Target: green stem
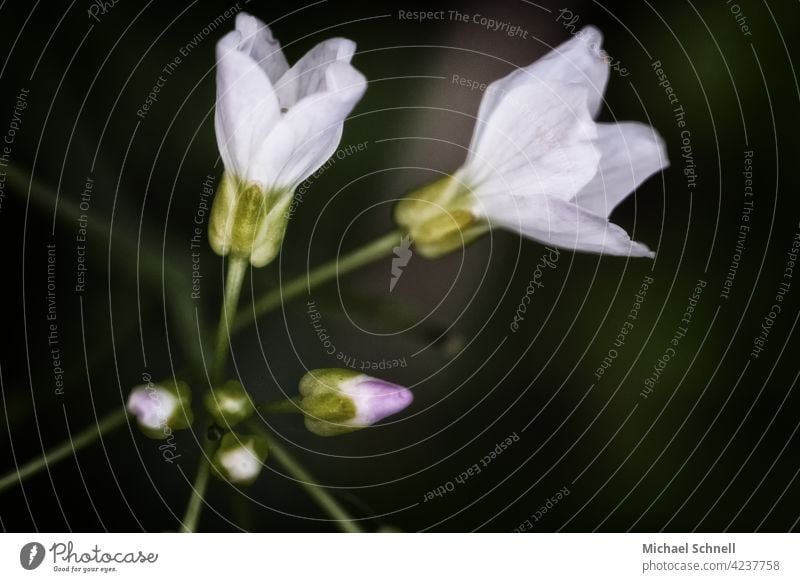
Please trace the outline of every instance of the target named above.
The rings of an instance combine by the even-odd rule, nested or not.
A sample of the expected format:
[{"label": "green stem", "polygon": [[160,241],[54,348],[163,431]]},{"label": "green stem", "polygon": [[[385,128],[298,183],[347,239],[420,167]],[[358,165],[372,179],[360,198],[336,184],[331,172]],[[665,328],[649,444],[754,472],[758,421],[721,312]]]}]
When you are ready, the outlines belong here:
[{"label": "green stem", "polygon": [[210,458],[213,454],[217,446],[217,442],[206,438],[203,453],[193,485],[193,491],[186,509],[182,522],[181,533],[192,533],[196,531],[210,475]]},{"label": "green stem", "polygon": [[350,515],[326,489],[316,483],[312,475],[279,443],[277,437],[269,439],[269,452],[306,491],[329,516],[336,520],[336,524],[342,531],[350,533],[359,533],[363,531]]},{"label": "green stem", "polygon": [[127,417],[127,411],[123,408],[100,419],[93,425],[88,427],[70,439],[51,449],[41,456],[33,460],[4,476],[0,480],[0,492],[22,482],[25,479],[39,472],[43,469],[66,458],[95,441],[102,435],[115,429],[122,425]]},{"label": "green stem", "polygon": [[[217,330],[216,343],[211,374],[212,385],[218,384],[224,377],[226,364],[230,346],[230,328],[237,308],[242,286],[249,262],[246,258],[230,257],[224,285],[224,292],[223,303]],[[210,474],[210,459],[219,443],[206,438],[193,486],[193,490],[182,523],[181,532],[190,533],[196,530]]]},{"label": "green stem", "polygon": [[390,254],[394,248],[400,243],[401,233],[398,229],[392,231],[351,252],[341,256],[313,269],[306,274],[295,278],[277,288],[270,291],[254,302],[252,308],[240,311],[234,322],[231,331],[236,332],[249,325],[262,315],[275,309],[283,303],[292,299],[305,292],[328,281]]},{"label": "green stem", "polygon": [[267,414],[283,414],[302,413],[302,410],[299,405],[299,397],[296,398],[270,402],[262,404],[257,407],[260,412]]},{"label": "green stem", "polygon": [[223,379],[230,347],[230,333],[234,320],[244,278],[248,265],[248,259],[230,257],[229,261],[228,270],[225,282],[224,298],[217,333],[212,372],[212,383],[216,384]]}]

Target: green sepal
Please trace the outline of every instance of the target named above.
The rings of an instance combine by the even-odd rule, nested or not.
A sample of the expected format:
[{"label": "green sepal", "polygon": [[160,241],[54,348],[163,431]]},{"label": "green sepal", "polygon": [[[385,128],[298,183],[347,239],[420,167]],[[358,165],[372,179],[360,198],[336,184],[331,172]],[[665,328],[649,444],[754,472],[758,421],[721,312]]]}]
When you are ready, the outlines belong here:
[{"label": "green sepal", "polygon": [[226,172],[223,176],[213,201],[209,222],[209,240],[213,250],[220,256],[232,255],[236,257],[248,259],[253,267],[262,267],[270,263],[278,255],[286,230],[290,216],[288,211],[293,197],[293,192],[284,190],[266,189],[257,184],[245,182]]},{"label": "green sepal", "polygon": [[308,430],[319,436],[334,436],[355,431],[362,427],[350,426],[343,424],[356,417],[357,412],[355,404],[351,398],[341,392],[342,385],[347,382],[351,382],[361,376],[361,373],[345,369],[329,368],[312,370],[305,374],[299,384],[299,390],[301,397],[299,405],[305,415],[305,425]]},{"label": "green sepal", "polygon": [[417,251],[426,258],[437,258],[463,248],[487,232],[489,227],[487,222],[478,218],[474,213],[475,198],[469,188],[452,176],[445,176],[406,195],[395,207],[395,221],[410,236]]}]

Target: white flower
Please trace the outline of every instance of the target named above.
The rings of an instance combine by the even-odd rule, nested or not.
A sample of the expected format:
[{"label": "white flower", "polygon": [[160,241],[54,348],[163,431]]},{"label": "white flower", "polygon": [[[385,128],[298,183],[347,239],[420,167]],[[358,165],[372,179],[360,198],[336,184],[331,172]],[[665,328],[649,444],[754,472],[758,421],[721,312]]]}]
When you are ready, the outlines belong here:
[{"label": "white flower", "polygon": [[601,33],[589,26],[541,59],[489,85],[482,100],[466,163],[452,175],[409,195],[397,206],[396,219],[408,230],[423,255],[440,256],[485,233],[491,227],[503,227],[540,242],[577,251],[634,256],[655,256],[644,244],[631,241],[625,230],[607,220],[612,210],[651,175],[669,165],[664,144],[654,129],[638,122],[596,123],[593,119],[601,107],[609,73],[607,59],[600,49]]},{"label": "white flower", "polygon": [[341,38],[328,39],[314,47],[290,68],[277,41],[264,23],[252,16],[240,12],[236,19],[236,29],[221,39],[217,46],[217,97],[215,124],[218,146],[225,168],[225,175],[215,198],[209,231],[212,246],[218,254],[248,257],[254,266],[264,266],[276,256],[283,238],[288,218],[287,211],[296,187],[319,168],[335,151],[341,139],[343,122],[366,90],[365,77],[349,64],[356,47],[352,41]]}]

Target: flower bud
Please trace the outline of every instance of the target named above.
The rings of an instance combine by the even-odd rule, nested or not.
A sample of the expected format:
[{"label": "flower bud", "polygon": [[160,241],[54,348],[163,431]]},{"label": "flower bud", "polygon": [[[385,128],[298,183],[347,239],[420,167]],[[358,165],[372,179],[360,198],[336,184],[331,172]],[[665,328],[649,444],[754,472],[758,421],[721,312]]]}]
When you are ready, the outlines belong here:
[{"label": "flower bud", "polygon": [[204,400],[205,407],[217,423],[223,427],[230,427],[246,419],[254,412],[255,408],[250,396],[240,382],[235,380],[230,380],[221,386],[214,388],[205,395]]},{"label": "flower bud", "polygon": [[437,258],[465,246],[484,234],[489,230],[488,224],[476,217],[473,211],[476,201],[471,191],[454,176],[446,176],[408,194],[395,206],[395,219],[398,225],[408,233],[419,253],[428,258]]},{"label": "flower bud", "polygon": [[139,427],[146,436],[156,439],[165,439],[170,437],[173,431],[188,428],[193,423],[193,416],[190,405],[191,401],[191,391],[185,382],[170,379],[159,383],[150,382],[134,387],[129,396],[127,404],[128,411],[136,417]]},{"label": "flower bud", "polygon": [[259,435],[244,435],[236,433],[227,433],[221,438],[219,446],[213,455],[212,462],[213,471],[216,476],[231,483],[246,485],[252,484],[260,473],[268,454],[268,443],[266,437]]},{"label": "flower bud", "polygon": [[414,400],[411,391],[404,387],[349,370],[331,368],[312,370],[305,374],[298,385],[301,396],[300,406],[305,416],[305,425],[308,430],[320,436],[334,436],[347,433],[370,426],[377,422],[406,408]]},{"label": "flower bud", "polygon": [[229,254],[239,258],[248,258],[253,267],[263,267],[272,261],[278,254],[288,223],[288,209],[292,199],[292,191],[266,190],[257,184],[245,182],[225,171],[213,201],[209,224],[209,240],[213,249],[218,255],[225,256]]}]

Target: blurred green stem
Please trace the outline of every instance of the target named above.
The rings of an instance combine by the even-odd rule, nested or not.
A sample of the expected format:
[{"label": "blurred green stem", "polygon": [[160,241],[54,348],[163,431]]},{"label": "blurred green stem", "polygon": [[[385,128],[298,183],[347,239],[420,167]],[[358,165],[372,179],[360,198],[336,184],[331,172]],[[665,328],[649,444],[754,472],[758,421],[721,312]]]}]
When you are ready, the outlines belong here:
[{"label": "blurred green stem", "polygon": [[333,279],[338,275],[343,275],[378,259],[389,255],[400,242],[401,232],[395,229],[357,249],[311,270],[307,274],[295,278],[277,288],[273,289],[254,302],[251,309],[241,310],[232,326],[232,332],[236,332],[251,324],[259,317],[277,308],[283,303],[296,297],[304,292],[308,292],[313,288]]},{"label": "blurred green stem", "polygon": [[[181,337],[181,344],[187,357],[199,370],[202,360],[191,347],[197,345],[197,339],[193,332],[199,325],[200,333],[203,338],[204,326],[202,321],[195,325],[194,311],[181,291],[184,287],[180,278],[175,271],[165,267],[170,264],[180,264],[183,259],[170,250],[170,245],[155,247],[146,233],[133,233],[124,223],[115,227],[113,237],[113,245],[122,256],[135,256],[144,281],[154,286],[160,286],[172,307],[171,314],[175,319],[174,329]],[[18,167],[12,163],[6,168],[7,180],[10,190],[23,197],[27,194],[29,202],[45,213],[55,213],[55,217],[65,225],[74,225],[84,212],[66,195],[57,196],[53,188],[34,178],[28,171]],[[93,240],[107,241],[110,246],[112,241],[109,225],[98,216],[94,216],[85,224]],[[121,273],[128,273],[124,268]]]},{"label": "blurred green stem", "polygon": [[[99,217],[93,217],[87,223],[86,227],[93,238],[98,238],[114,245],[123,256],[136,256],[138,265],[145,277],[154,282],[160,283],[163,277],[173,282],[176,278],[170,270],[162,270],[162,262],[166,261],[176,264],[179,258],[173,253],[162,259],[161,247],[155,248],[144,233],[133,233],[124,224],[115,227],[112,240],[109,225]],[[41,210],[48,213],[55,213],[55,218],[67,225],[73,225],[83,213],[78,206],[66,195],[57,196],[53,188],[34,178],[28,171],[11,164],[6,170],[8,183],[12,191],[24,195],[29,194],[29,201]]]},{"label": "blurred green stem", "polygon": [[[242,286],[249,262],[246,258],[230,257],[228,261],[228,268],[224,284],[224,297],[218,326],[214,357],[211,373],[211,381],[213,387],[224,379],[226,365],[230,347],[230,329],[237,308]],[[218,443],[209,439],[206,434],[205,442],[193,486],[192,493],[182,523],[181,532],[190,533],[196,530],[210,474],[210,459],[216,449]]]},{"label": "blurred green stem", "polygon": [[127,417],[127,411],[123,408],[98,420],[95,424],[88,427],[70,439],[51,449],[41,456],[31,461],[14,471],[0,478],[0,492],[20,483],[25,479],[39,472],[43,469],[66,458],[95,441],[101,436],[121,426]]},{"label": "blurred green stem", "polygon": [[206,437],[202,455],[195,480],[193,484],[193,491],[188,504],[182,522],[181,533],[194,533],[197,529],[200,515],[202,508],[210,474],[210,458],[213,454],[216,448],[218,443]]},{"label": "blurred green stem", "polygon": [[337,527],[344,532],[353,533],[359,533],[363,531],[354,520],[354,519],[325,488],[317,484],[313,477],[278,441],[277,437],[272,436],[269,442],[269,454],[275,458],[286,470],[307,492],[328,515],[335,520]]}]

